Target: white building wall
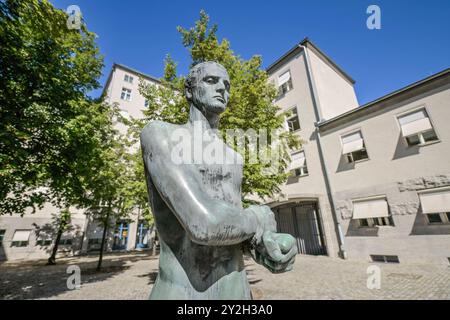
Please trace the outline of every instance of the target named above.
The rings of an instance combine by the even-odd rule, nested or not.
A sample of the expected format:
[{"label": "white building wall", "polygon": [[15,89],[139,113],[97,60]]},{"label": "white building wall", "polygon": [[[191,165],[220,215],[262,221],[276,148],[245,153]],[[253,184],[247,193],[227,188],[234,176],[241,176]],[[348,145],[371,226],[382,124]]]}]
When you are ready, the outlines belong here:
[{"label": "white building wall", "polygon": [[358,107],[358,103],[353,85],[349,80],[345,78],[332,67],[317,53],[313,50],[307,48],[313,76],[317,92],[321,113],[323,119],[330,119],[336,116]]},{"label": "white building wall", "polygon": [[339,249],[335,227],[330,206],[327,195],[324,177],[322,170],[316,138],[315,127],[316,117],[308,79],[304,51],[287,60],[270,73],[269,77],[269,81],[273,81],[277,86],[278,77],[289,70],[292,78],[293,89],[278,99],[275,103],[284,111],[296,106],[299,117],[300,125],[300,129],[295,132],[304,142],[302,147],[304,151],[309,175],[300,177],[289,179],[287,183],[280,187],[285,198],[271,204],[271,206],[279,205],[284,201],[292,201],[317,200],[321,215],[327,249],[329,256],[337,256]]},{"label": "white building wall", "polygon": [[[450,131],[447,123],[450,118],[450,86],[447,80],[447,84],[418,95],[412,95],[408,100],[378,106],[377,111],[358,116],[334,128],[322,131],[322,138],[326,161],[337,207],[337,214],[342,224],[345,237],[345,247],[349,259],[369,261],[371,255],[397,255],[401,263],[432,263],[447,264],[450,256],[450,224],[430,225],[420,209],[419,191],[450,185]],[[419,107],[425,107],[440,140],[423,146],[408,147],[403,137],[396,116]],[[394,226],[384,226],[369,228],[359,226],[358,221],[352,219],[352,200],[380,195],[386,196]],[[342,154],[340,136],[356,129],[361,130],[369,158],[351,165]]]}]

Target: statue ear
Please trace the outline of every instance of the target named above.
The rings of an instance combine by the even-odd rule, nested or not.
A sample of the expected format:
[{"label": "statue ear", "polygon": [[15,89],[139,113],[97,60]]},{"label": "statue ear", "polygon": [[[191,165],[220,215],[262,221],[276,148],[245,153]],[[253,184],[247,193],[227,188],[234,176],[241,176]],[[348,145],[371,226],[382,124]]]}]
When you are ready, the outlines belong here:
[{"label": "statue ear", "polygon": [[185,89],[185,95],[187,100],[190,101],[192,100],[192,96],[193,96],[191,87],[190,86],[186,86]]}]

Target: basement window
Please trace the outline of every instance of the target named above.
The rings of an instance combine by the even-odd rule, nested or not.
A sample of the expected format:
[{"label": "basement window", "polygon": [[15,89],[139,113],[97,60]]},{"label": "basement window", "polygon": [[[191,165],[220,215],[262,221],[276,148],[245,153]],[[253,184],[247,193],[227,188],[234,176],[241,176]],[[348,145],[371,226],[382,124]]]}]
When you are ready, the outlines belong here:
[{"label": "basement window", "polygon": [[394,255],[370,255],[372,261],[374,262],[393,263],[398,263],[400,262],[398,256]]}]

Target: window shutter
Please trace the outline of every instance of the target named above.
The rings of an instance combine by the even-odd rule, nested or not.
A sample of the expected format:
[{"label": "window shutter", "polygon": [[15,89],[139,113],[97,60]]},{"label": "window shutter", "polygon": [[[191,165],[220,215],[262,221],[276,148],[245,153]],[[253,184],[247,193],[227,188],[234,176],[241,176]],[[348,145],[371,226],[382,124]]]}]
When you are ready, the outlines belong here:
[{"label": "window shutter", "polygon": [[353,152],[358,151],[364,148],[364,144],[362,136],[360,131],[357,132],[343,137],[342,136],[342,141],[343,147],[342,152],[343,154],[347,154]]},{"label": "window shutter", "polygon": [[31,231],[29,230],[16,230],[13,237],[12,241],[14,242],[19,241],[28,241]]},{"label": "window shutter", "polygon": [[424,109],[398,118],[401,127],[402,135],[406,137],[413,135],[432,129],[431,123]]},{"label": "window shutter", "polygon": [[433,213],[450,212],[450,190],[441,190],[443,191],[428,192],[420,193],[419,196],[423,213],[427,214],[429,213]]},{"label": "window shutter", "polygon": [[279,76],[278,82],[278,86],[280,86],[289,81],[291,77],[290,72],[288,71]]},{"label": "window shutter", "polygon": [[380,198],[382,199],[378,199],[359,201],[353,201],[353,219],[363,219],[381,217],[388,217],[389,215],[388,210],[388,206],[387,202],[385,198]]}]

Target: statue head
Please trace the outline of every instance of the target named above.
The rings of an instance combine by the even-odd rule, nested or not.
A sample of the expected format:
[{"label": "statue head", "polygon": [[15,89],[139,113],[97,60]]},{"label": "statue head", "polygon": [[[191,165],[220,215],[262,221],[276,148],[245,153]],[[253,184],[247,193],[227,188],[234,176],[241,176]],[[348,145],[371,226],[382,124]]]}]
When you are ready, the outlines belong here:
[{"label": "statue head", "polygon": [[230,80],[227,71],[221,64],[211,61],[200,63],[192,67],[186,80],[185,89],[186,98],[190,102],[198,109],[203,112],[205,111],[209,113],[219,114],[225,111],[229,99],[230,89]]}]

